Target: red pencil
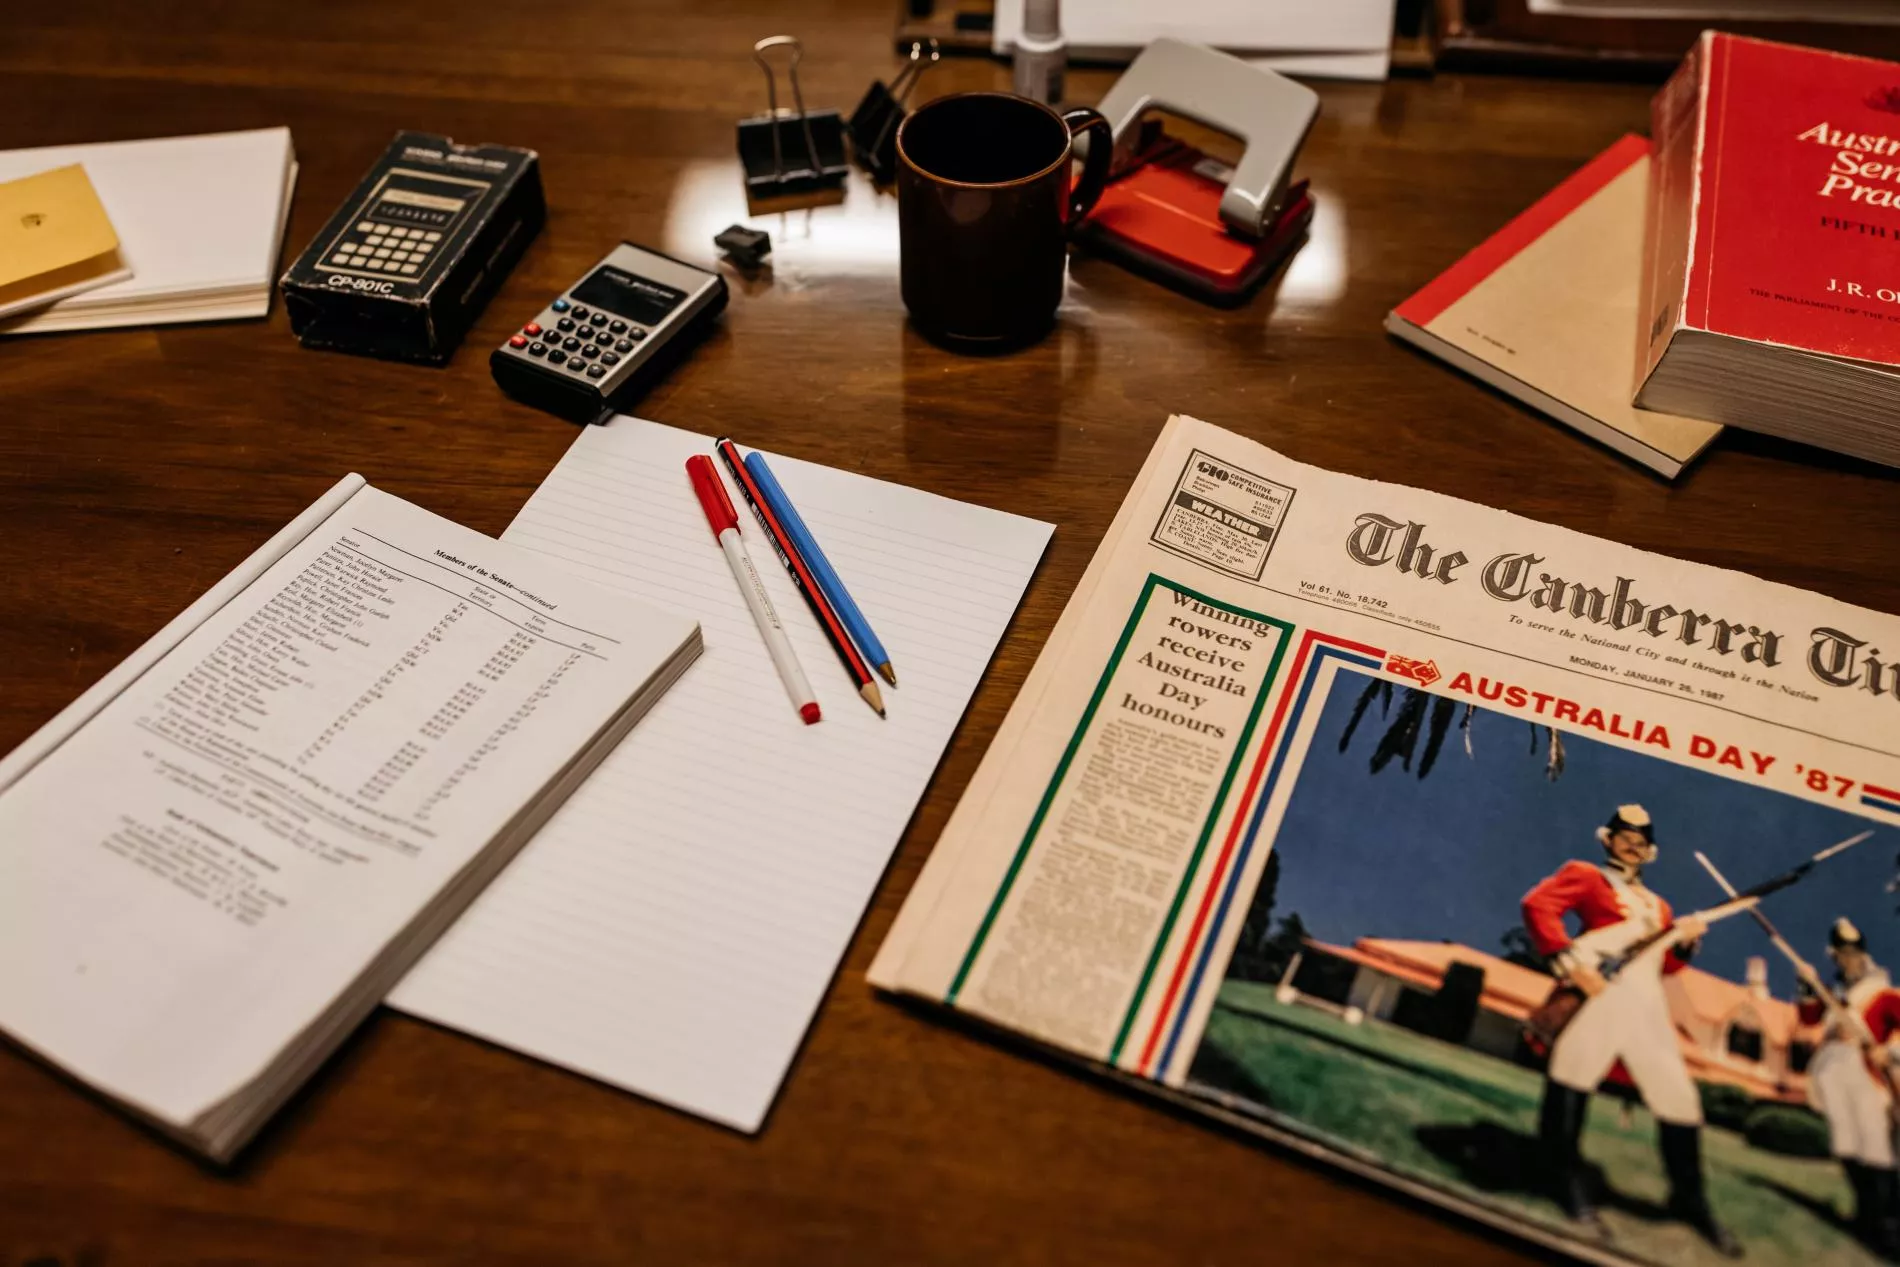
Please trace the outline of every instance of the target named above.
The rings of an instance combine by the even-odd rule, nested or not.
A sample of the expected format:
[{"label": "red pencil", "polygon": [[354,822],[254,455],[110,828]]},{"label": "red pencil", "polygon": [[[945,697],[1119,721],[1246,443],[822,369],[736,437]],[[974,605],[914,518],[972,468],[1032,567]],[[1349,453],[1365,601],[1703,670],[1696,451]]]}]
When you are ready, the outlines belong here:
[{"label": "red pencil", "polygon": [[841,621],[768,505],[756,482],[745,466],[733,442],[727,438],[716,441],[716,449],[807,604],[818,621],[832,647],[858,686],[859,694],[882,717],[886,715],[881,693],[874,677],[851,641]]}]

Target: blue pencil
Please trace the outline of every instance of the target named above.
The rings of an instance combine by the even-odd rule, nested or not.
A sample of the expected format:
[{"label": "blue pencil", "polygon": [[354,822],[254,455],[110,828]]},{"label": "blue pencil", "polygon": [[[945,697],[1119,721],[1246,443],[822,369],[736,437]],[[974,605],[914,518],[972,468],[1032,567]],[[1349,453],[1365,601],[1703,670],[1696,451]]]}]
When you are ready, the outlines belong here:
[{"label": "blue pencil", "polygon": [[887,652],[767,464],[763,454],[755,451],[745,456],[744,462],[791,540],[867,661],[892,685],[896,685],[896,676]]}]

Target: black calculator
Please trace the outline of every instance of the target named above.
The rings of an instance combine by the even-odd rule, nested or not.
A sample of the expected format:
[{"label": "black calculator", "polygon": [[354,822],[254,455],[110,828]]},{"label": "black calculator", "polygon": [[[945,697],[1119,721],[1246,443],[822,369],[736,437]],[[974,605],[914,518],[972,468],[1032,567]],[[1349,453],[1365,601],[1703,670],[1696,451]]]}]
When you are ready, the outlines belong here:
[{"label": "black calculator", "polygon": [[624,241],[574,285],[554,298],[536,317],[516,330],[490,357],[491,372],[504,391],[522,401],[577,422],[595,423],[622,409],[707,331],[726,305],[729,291],[721,275]]},{"label": "black calculator", "polygon": [[335,234],[320,267],[361,276],[413,281],[453,243],[453,234],[468,220],[468,213],[490,189],[493,182],[392,167],[363,201],[356,218]]}]

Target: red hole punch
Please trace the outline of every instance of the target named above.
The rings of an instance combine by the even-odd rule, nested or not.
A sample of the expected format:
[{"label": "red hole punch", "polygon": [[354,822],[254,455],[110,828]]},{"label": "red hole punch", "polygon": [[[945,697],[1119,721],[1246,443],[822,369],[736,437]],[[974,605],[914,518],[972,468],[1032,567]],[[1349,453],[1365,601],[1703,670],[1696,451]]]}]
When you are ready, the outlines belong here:
[{"label": "red hole punch", "polygon": [[[1287,78],[1208,47],[1162,38],[1145,49],[1103,100],[1101,110],[1113,129],[1116,149],[1111,181],[1079,235],[1091,250],[1205,302],[1225,306],[1243,304],[1303,240],[1314,210],[1307,182],[1290,180],[1291,168],[1318,111],[1318,95]],[[1158,121],[1145,116],[1162,109],[1242,140],[1243,156],[1232,166],[1164,133]]]}]

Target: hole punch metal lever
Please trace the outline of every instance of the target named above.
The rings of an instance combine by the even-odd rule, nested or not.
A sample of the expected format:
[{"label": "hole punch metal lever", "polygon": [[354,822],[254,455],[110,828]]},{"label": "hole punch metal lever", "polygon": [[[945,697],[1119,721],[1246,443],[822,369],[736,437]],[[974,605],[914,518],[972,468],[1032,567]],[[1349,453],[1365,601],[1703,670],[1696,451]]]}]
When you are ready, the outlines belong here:
[{"label": "hole punch metal lever", "polygon": [[[807,110],[797,70],[804,51],[797,37],[782,34],[759,40],[752,51],[766,78],[768,113],[741,120],[737,127],[737,143],[748,194],[760,197],[840,187],[848,170],[841,117],[837,109]],[[795,109],[787,110],[779,107],[775,72],[766,55],[769,49],[789,48],[787,73]]]},{"label": "hole punch metal lever", "polygon": [[[1080,235],[1093,249],[1204,302],[1225,306],[1246,303],[1304,238],[1315,208],[1306,182],[1291,180],[1291,170],[1320,105],[1316,93],[1275,73],[1208,47],[1163,37],[1150,43],[1103,98],[1099,109],[1113,130],[1112,177]],[[1232,167],[1165,133],[1152,113],[1159,110],[1241,139],[1246,149]]]},{"label": "hole punch metal lever", "polygon": [[895,137],[897,126],[907,114],[906,103],[922,72],[941,59],[938,39],[912,41],[908,61],[887,87],[881,80],[873,82],[847,124],[855,160],[880,183],[887,183],[895,177]]},{"label": "hole punch metal lever", "polygon": [[1303,85],[1210,47],[1164,37],[1151,42],[1103,98],[1098,109],[1109,122],[1115,137],[1114,175],[1120,177],[1139,164],[1137,149],[1143,138],[1142,119],[1149,110],[1166,110],[1242,140],[1246,151],[1227,177],[1218,204],[1218,218],[1233,234],[1254,241],[1271,236],[1288,199],[1290,171],[1319,109],[1318,95]]}]

